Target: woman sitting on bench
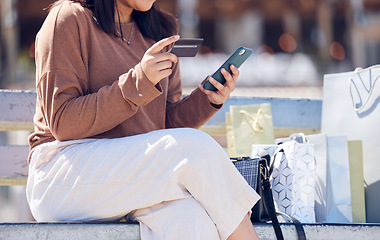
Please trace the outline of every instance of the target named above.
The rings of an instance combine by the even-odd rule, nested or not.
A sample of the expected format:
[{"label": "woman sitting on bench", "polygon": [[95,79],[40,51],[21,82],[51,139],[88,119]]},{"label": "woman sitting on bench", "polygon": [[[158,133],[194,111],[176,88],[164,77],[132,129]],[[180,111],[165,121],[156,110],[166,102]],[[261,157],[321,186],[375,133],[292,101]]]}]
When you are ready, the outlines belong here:
[{"label": "woman sitting on bench", "polygon": [[216,92],[204,90],[201,85],[188,96],[182,99],[178,59],[175,55],[167,52],[171,45],[179,39],[177,21],[173,16],[158,9],[152,0],[62,0],[53,4],[47,17],[36,38],[37,104],[34,133],[30,137],[29,176],[27,184],[27,198],[36,221],[117,221],[124,217],[140,221],[142,239],[259,239],[249,218],[250,210],[259,198],[258,194],[249,186],[230,161],[228,155],[210,136],[196,129],[206,122],[217,112],[233,90],[239,73],[235,67],[231,66],[232,73],[223,72],[227,82],[223,85],[210,78],[211,83],[217,88]]}]

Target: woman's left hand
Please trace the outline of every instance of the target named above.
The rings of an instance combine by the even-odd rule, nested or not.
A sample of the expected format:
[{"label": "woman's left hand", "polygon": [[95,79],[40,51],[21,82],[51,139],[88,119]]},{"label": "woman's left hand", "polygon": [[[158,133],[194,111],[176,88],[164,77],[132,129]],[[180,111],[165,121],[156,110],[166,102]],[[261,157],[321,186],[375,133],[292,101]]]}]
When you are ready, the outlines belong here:
[{"label": "woman's left hand", "polygon": [[238,70],[234,65],[230,65],[230,68],[232,72],[232,74],[231,74],[226,70],[222,68],[221,72],[226,80],[225,84],[224,85],[220,83],[210,76],[208,78],[211,84],[215,86],[215,88],[219,90],[217,91],[212,91],[204,89],[202,85],[198,85],[198,88],[207,95],[210,102],[211,103],[217,105],[223,104],[230,96],[230,95],[235,88],[236,81],[239,75],[239,71]]}]

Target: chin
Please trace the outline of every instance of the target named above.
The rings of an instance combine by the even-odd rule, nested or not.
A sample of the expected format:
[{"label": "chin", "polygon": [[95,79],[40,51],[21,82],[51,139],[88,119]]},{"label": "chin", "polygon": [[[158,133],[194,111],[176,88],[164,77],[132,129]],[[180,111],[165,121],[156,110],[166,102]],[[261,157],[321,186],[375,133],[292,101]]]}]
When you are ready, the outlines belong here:
[{"label": "chin", "polygon": [[149,11],[152,7],[156,0],[143,0],[141,1],[140,2],[141,6],[136,10],[144,12]]}]

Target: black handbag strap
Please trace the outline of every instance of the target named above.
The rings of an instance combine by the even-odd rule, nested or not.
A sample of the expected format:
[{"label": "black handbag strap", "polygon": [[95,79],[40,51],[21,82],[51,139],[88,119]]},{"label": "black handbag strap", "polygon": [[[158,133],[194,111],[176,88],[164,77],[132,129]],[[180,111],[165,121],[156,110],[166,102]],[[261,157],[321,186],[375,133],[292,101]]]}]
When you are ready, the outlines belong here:
[{"label": "black handbag strap", "polygon": [[[264,197],[265,197],[264,201],[269,204],[268,208],[273,227],[275,231],[276,236],[278,240],[283,239],[283,235],[276,215],[280,215],[285,216],[290,219],[293,223],[296,229],[298,240],[306,240],[306,235],[303,227],[300,221],[295,218],[286,214],[280,212],[276,212],[274,205],[273,196],[271,190],[271,184],[269,178],[273,170],[274,161],[274,157],[270,162],[271,157],[267,155],[263,157],[266,161],[271,163],[270,164],[270,168],[266,174],[268,174],[263,179],[263,187]],[[280,152],[283,151],[282,149]]]},{"label": "black handbag strap", "polygon": [[297,235],[299,240],[306,240],[306,235],[303,227],[300,221],[297,219],[293,217],[281,212],[277,212],[277,215],[280,215],[285,217],[291,220],[294,225],[296,229]]},{"label": "black handbag strap", "polygon": [[264,197],[264,203],[265,201],[268,205],[268,209],[269,213],[275,233],[277,240],[284,240],[283,234],[279,224],[274,206],[273,198],[271,190],[271,185],[269,179],[269,177],[265,177],[262,183],[264,195],[261,197]]},{"label": "black handbag strap", "polygon": [[[284,240],[283,234],[278,220],[277,215],[281,215],[285,216],[291,220],[295,226],[297,234],[299,240],[306,240],[306,235],[304,229],[302,225],[296,218],[292,217],[280,212],[276,212],[272,192],[270,178],[270,174],[272,173],[273,167],[273,158],[271,162],[271,156],[267,155],[262,157],[259,166],[259,175],[262,175],[256,180],[261,181],[261,185],[260,189],[262,190],[261,194],[262,200],[264,205],[267,210],[267,220],[271,220],[275,233],[277,240]],[[248,157],[239,157],[235,158],[230,159],[237,161],[251,159]],[[268,169],[268,165],[272,167]]]}]

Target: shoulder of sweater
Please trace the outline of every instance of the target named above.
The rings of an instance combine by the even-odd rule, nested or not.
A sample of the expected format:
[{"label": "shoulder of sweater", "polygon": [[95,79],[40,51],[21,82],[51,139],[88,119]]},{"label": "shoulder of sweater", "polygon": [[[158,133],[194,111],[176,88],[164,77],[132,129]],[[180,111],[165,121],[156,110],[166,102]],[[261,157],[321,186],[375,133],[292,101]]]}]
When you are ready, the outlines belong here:
[{"label": "shoulder of sweater", "polygon": [[37,35],[37,40],[46,42],[43,44],[52,45],[52,43],[62,36],[65,40],[68,37],[74,38],[78,38],[80,36],[85,37],[88,29],[92,28],[97,26],[92,19],[92,13],[89,9],[85,8],[80,4],[69,1],[65,1],[59,5],[55,6],[49,13]]},{"label": "shoulder of sweater", "polygon": [[[62,56],[69,56],[65,53],[75,54],[80,54],[80,43],[79,45],[80,38],[87,39],[88,37],[88,28],[91,28],[91,25],[96,26],[92,21],[91,11],[81,6],[80,4],[69,1],[65,1],[51,10],[36,37],[36,61],[37,71],[42,75],[47,72],[57,68],[56,63],[62,62]],[[59,59],[59,61],[55,61],[55,59]]]},{"label": "shoulder of sweater", "polygon": [[59,5],[54,7],[50,12],[47,18],[48,21],[49,19],[53,21],[55,26],[61,26],[81,24],[88,22],[92,22],[92,12],[88,9],[82,6],[80,3],[68,1],[65,1]]}]

